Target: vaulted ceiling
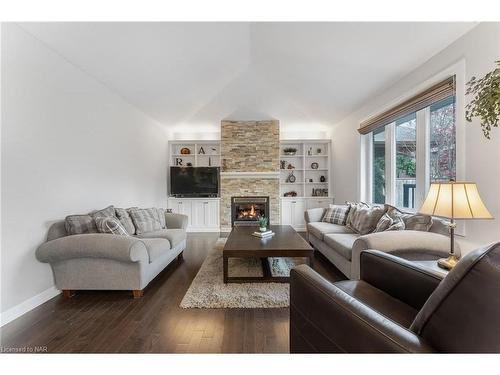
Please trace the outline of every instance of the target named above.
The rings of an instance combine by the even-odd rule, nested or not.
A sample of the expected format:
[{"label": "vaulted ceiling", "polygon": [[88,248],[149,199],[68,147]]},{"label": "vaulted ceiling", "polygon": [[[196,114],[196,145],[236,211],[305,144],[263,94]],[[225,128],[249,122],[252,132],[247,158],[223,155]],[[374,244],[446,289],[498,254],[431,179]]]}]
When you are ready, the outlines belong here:
[{"label": "vaulted ceiling", "polygon": [[168,126],[219,124],[222,118],[245,119],[275,118],[289,124],[334,124],[359,107],[362,103],[391,85],[427,60],[473,27],[475,23],[349,23],[20,23],[23,28],[75,65],[98,80],[149,116]]}]

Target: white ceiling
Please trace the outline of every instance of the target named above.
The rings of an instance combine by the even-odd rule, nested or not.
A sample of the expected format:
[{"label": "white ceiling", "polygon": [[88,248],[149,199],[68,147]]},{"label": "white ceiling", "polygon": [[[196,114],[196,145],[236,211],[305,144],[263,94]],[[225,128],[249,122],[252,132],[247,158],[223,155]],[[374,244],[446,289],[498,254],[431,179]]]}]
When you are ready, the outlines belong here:
[{"label": "white ceiling", "polygon": [[475,26],[474,23],[351,23],[20,23],[22,27],[71,62],[104,84],[151,117],[168,126],[219,124],[222,118],[255,119],[262,118],[277,118],[283,123],[310,124],[334,124],[360,106],[364,101],[388,87]]}]

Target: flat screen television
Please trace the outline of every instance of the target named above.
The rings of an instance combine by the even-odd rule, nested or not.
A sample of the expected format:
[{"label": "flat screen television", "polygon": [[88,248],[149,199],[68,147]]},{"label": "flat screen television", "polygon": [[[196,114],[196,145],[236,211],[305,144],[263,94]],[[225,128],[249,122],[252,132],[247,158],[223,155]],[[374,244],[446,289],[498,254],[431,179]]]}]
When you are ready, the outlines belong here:
[{"label": "flat screen television", "polygon": [[219,167],[170,167],[170,194],[174,196],[185,197],[219,197]]}]

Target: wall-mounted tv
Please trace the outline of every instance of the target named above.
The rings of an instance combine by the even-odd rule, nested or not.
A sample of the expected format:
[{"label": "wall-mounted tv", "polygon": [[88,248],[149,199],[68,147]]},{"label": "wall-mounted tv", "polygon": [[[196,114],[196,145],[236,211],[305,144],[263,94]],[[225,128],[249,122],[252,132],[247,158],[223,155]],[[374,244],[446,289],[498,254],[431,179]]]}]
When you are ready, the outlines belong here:
[{"label": "wall-mounted tv", "polygon": [[219,183],[220,167],[170,167],[170,193],[172,196],[183,197],[219,197]]}]

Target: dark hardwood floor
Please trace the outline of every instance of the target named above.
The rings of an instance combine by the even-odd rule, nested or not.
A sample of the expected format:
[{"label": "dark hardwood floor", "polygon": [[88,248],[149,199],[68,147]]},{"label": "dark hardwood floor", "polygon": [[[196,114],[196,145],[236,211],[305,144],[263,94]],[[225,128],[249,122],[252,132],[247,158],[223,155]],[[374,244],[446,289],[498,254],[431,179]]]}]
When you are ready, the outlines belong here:
[{"label": "dark hardwood floor", "polygon": [[[218,233],[188,234],[188,245],[183,260],[174,262],[147,287],[142,299],[132,299],[130,292],[79,292],[71,300],[64,300],[61,295],[54,298],[0,329],[1,344],[4,348],[37,347],[39,351],[70,353],[88,352],[93,353],[289,353],[289,308],[271,309],[180,309],[179,304],[206,256],[207,251],[212,248],[218,237]],[[314,268],[328,279],[335,281],[345,277],[321,256],[315,256]]]}]

